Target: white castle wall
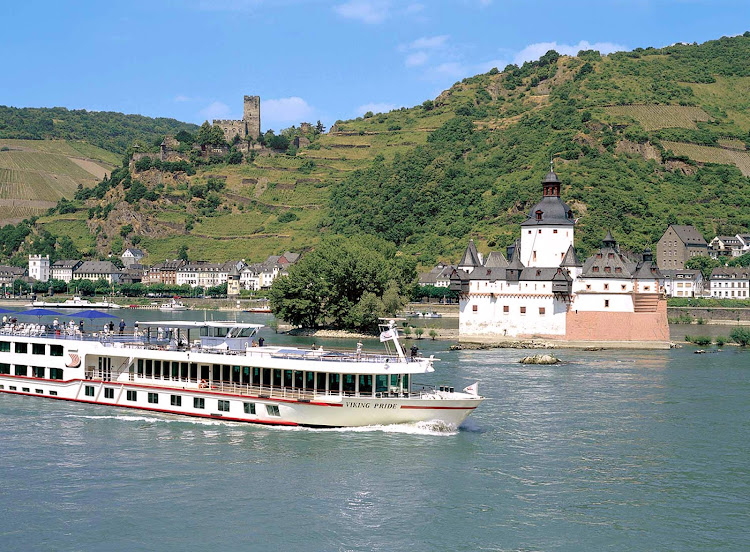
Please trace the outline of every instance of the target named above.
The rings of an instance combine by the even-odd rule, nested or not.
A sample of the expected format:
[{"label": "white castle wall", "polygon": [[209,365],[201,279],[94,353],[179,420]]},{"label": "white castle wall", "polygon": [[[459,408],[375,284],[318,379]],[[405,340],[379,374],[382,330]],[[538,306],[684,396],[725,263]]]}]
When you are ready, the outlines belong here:
[{"label": "white castle wall", "polygon": [[521,262],[528,267],[555,267],[559,266],[565,254],[574,241],[574,231],[571,226],[561,227],[539,226],[541,227],[521,227]]}]

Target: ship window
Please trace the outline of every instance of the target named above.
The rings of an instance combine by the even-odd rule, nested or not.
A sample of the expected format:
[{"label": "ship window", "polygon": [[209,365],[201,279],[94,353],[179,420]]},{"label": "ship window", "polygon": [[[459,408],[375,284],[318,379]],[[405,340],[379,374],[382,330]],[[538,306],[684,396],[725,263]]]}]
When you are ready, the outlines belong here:
[{"label": "ship window", "polygon": [[109,399],[114,399],[114,388],[105,388],[104,391],[104,398]]},{"label": "ship window", "polygon": [[23,387],[22,390],[22,392],[28,393],[30,392],[30,388],[27,388]]},{"label": "ship window", "polygon": [[0,390],[4,390],[5,388],[6,387],[2,384],[0,384]]},{"label": "ship window", "polygon": [[0,374],[10,374],[10,364],[4,363],[0,363]]},{"label": "ship window", "polygon": [[32,354],[39,355],[44,355],[46,351],[45,350],[45,345],[43,344],[34,343],[33,345],[32,343]]},{"label": "ship window", "polygon": [[372,375],[359,375],[359,391],[360,395],[372,395]]},{"label": "ship window", "polygon": [[25,365],[16,365],[15,368],[15,375],[20,376],[26,376],[27,374],[27,368],[29,368]]},{"label": "ship window", "polygon": [[338,393],[340,388],[341,375],[337,373],[333,374],[329,374],[329,389],[331,392]]},{"label": "ship window", "polygon": [[16,391],[17,389],[17,387],[15,386],[9,386],[9,389],[13,391]]},{"label": "ship window", "polygon": [[49,377],[49,379],[63,380],[63,369],[55,368],[50,368]]},{"label": "ship window", "polygon": [[58,392],[56,391],[49,391],[49,395],[53,396],[57,396],[58,394]]},{"label": "ship window", "polygon": [[149,403],[156,404],[158,404],[158,393],[153,393],[149,392],[147,398]]},{"label": "ship window", "polygon": [[243,404],[244,408],[244,413],[247,414],[256,415],[256,407],[255,403],[248,403],[246,402]]},{"label": "ship window", "polygon": [[173,360],[172,364],[171,373],[172,379],[179,379],[180,373],[180,363]]},{"label": "ship window", "polygon": [[379,393],[388,392],[388,375],[376,375],[376,392]]},{"label": "ship window", "polygon": [[39,367],[36,366],[32,367],[32,373],[33,377],[40,378],[44,378],[45,376],[45,368],[43,367]]},{"label": "ship window", "polygon": [[92,397],[95,395],[95,391],[94,386],[85,386],[85,396]]},{"label": "ship window", "polygon": [[50,356],[61,357],[63,356],[63,346],[61,345],[50,345]]},{"label": "ship window", "polygon": [[294,374],[294,387],[298,389],[302,389],[303,387],[303,381],[304,383],[303,377],[304,375],[302,371],[295,371]]},{"label": "ship window", "polygon": [[326,374],[324,373],[317,373],[316,380],[317,378],[317,393],[321,393],[325,392],[326,388]]},{"label": "ship window", "polygon": [[144,363],[143,359],[138,359],[137,364],[137,373],[139,377],[143,377],[144,371]]},{"label": "ship window", "polygon": [[410,385],[409,381],[410,375],[408,374],[403,374],[402,378],[402,382],[404,391],[409,391]]},{"label": "ship window", "polygon": [[172,406],[175,406],[180,407],[181,405],[181,399],[182,397],[178,395],[171,395],[170,400]]},{"label": "ship window", "polygon": [[28,349],[28,344],[26,343],[16,342],[15,345],[15,352],[18,353],[27,353]]},{"label": "ship window", "polygon": [[10,342],[4,341],[0,341],[0,352],[10,352]]},{"label": "ship window", "polygon": [[315,377],[315,373],[313,372],[308,371],[304,373],[306,374],[305,378],[305,388],[308,390],[313,390],[314,386]]},{"label": "ship window", "polygon": [[196,398],[198,397],[194,398],[194,408],[199,409],[204,409],[205,407],[205,399],[203,398]]},{"label": "ship window", "polygon": [[292,370],[284,370],[283,373],[283,386],[286,387],[292,387],[293,385],[293,374]]},{"label": "ship window", "polygon": [[276,405],[266,405],[266,409],[269,416],[279,417],[280,416],[279,407]]},{"label": "ship window", "polygon": [[272,372],[272,386],[279,387],[281,387],[282,383],[282,370],[280,369],[273,369]]},{"label": "ship window", "polygon": [[132,390],[128,390],[127,393],[126,397],[128,401],[137,401],[137,391]]},{"label": "ship window", "polygon": [[343,393],[354,393],[356,385],[356,377],[352,374],[343,374]]},{"label": "ship window", "polygon": [[221,412],[229,412],[229,406],[230,402],[227,400],[218,400],[218,410]]},{"label": "ship window", "polygon": [[38,394],[43,394],[43,390],[41,389],[35,389],[35,392]]},{"label": "ship window", "polygon": [[145,377],[148,378],[152,378],[153,376],[153,362],[150,358],[145,361]]}]

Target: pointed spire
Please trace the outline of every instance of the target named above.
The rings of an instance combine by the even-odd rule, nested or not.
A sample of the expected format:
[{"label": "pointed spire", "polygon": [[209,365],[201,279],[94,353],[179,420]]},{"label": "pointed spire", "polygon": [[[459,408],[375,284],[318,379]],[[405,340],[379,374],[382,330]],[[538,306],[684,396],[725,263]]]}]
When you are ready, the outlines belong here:
[{"label": "pointed spire", "polygon": [[582,263],[578,259],[573,245],[570,245],[560,265],[562,267],[581,267]]},{"label": "pointed spire", "polygon": [[616,248],[616,241],[613,237],[609,229],[608,228],[607,234],[604,239],[602,243],[604,247]]},{"label": "pointed spire", "polygon": [[458,266],[461,267],[478,267],[482,265],[479,256],[478,252],[472,238],[469,243],[465,252]]},{"label": "pointed spire", "polygon": [[525,268],[520,259],[520,245],[517,241],[513,253],[512,258],[508,266],[509,269],[513,269],[520,270]]}]

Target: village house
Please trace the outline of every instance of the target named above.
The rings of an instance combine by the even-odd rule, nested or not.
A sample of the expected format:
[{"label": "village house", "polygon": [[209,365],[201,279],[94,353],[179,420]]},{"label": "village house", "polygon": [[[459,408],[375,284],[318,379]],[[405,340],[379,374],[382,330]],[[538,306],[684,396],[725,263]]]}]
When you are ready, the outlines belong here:
[{"label": "village house", "polygon": [[0,285],[5,286],[12,286],[16,279],[23,279],[26,274],[26,269],[22,267],[8,266],[0,266]]},{"label": "village house", "polygon": [[488,266],[471,241],[451,281],[451,288],[459,292],[459,339],[463,341],[502,341],[510,339],[531,339],[537,337],[579,344],[594,342],[623,346],[669,347],[669,338],[665,299],[662,292],[663,278],[649,249],[645,250],[641,259],[632,259],[621,251],[609,231],[599,250],[582,263],[578,260],[574,246],[575,219],[572,211],[560,198],[560,180],[551,170],[542,181],[542,199],[531,208],[526,221],[521,224],[521,237],[507,251],[509,261],[503,266],[505,258],[497,254],[488,256],[494,266]]},{"label": "village house", "polygon": [[656,253],[657,263],[660,268],[669,269],[681,269],[685,268],[685,263],[691,258],[697,256],[704,256],[708,255],[708,245],[706,241],[697,229],[691,225],[670,225],[658,242],[656,248]]},{"label": "village house", "polygon": [[85,261],[78,266],[73,272],[73,280],[88,280],[95,281],[102,279],[111,284],[119,283],[121,272],[111,261]]},{"label": "village house", "polygon": [[424,286],[444,287],[447,288],[450,286],[450,281],[451,275],[456,268],[452,265],[444,263],[438,263],[435,267],[428,272],[419,274],[419,285]]},{"label": "village house", "polygon": [[708,246],[708,254],[715,259],[721,256],[730,257],[738,257],[746,253],[750,252],[750,235],[742,234],[737,234],[733,236],[717,236],[712,239]]},{"label": "village house", "polygon": [[177,270],[186,264],[186,260],[176,259],[157,263],[144,269],[144,273],[143,284],[153,284],[176,285],[177,279]]},{"label": "village house", "polygon": [[688,269],[660,269],[664,278],[664,289],[667,297],[699,297],[703,295],[704,289],[704,281],[703,276],[700,270]]},{"label": "village house", "polygon": [[40,282],[47,282],[50,278],[50,260],[49,255],[44,256],[38,255],[29,255],[29,277]]},{"label": "village house", "polygon": [[135,264],[139,264],[142,259],[144,258],[144,254],[142,250],[135,248],[128,248],[121,254],[121,259],[124,267],[128,267]]},{"label": "village house", "polygon": [[55,280],[60,280],[69,283],[73,278],[74,272],[83,262],[79,260],[58,260],[53,263],[51,267],[51,278]]},{"label": "village house", "polygon": [[710,296],[714,298],[724,298],[747,299],[750,288],[750,267],[718,267],[713,269],[710,278]]}]

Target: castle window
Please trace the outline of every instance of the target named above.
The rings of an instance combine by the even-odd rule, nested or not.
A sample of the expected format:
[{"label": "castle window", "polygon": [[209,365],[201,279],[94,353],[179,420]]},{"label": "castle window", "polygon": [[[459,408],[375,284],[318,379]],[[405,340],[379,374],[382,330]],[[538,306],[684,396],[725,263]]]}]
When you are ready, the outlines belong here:
[{"label": "castle window", "polygon": [[573,214],[571,210],[570,209],[567,213],[567,218],[571,219],[573,218]]},{"label": "castle window", "polygon": [[609,301],[610,300],[606,299],[604,301],[604,307],[607,308],[609,307]]},{"label": "castle window", "polygon": [[557,234],[558,232],[558,230],[557,229],[553,229],[553,234]]},{"label": "castle window", "polygon": [[542,220],[542,216],[543,212],[541,210],[537,210],[535,214],[536,214],[536,219],[537,221],[541,221]]},{"label": "castle window", "polygon": [[644,289],[646,291],[650,291],[650,286],[645,286]]},{"label": "castle window", "polygon": [[533,260],[536,261],[537,259],[537,252],[535,251],[533,251]]},{"label": "castle window", "polygon": [[473,305],[472,307],[472,311],[474,312],[478,312],[478,305]]},{"label": "castle window", "polygon": [[605,266],[605,272],[610,273],[611,273],[611,267],[609,266]]},{"label": "castle window", "polygon": [[615,270],[616,273],[620,273],[622,272],[622,268],[620,267],[616,267]]},{"label": "castle window", "polygon": [[591,284],[586,284],[586,290],[591,290]]},{"label": "castle window", "polygon": [[545,314],[545,307],[539,307],[539,314],[540,316],[544,316]]},{"label": "castle window", "polygon": [[597,253],[596,256],[597,259],[601,259],[602,258],[602,254],[601,253]]},{"label": "castle window", "polygon": [[598,266],[594,266],[593,268],[593,272],[599,272],[599,268]]},{"label": "castle window", "polygon": [[503,308],[503,313],[505,314],[509,314],[509,305],[504,305]]},{"label": "castle window", "polygon": [[626,290],[626,286],[627,285],[623,284],[622,283],[621,288],[623,291]]},{"label": "castle window", "polygon": [[609,284],[605,283],[604,286],[604,290],[609,290]]},{"label": "castle window", "polygon": [[610,259],[613,259],[614,257],[614,253],[610,252],[608,255],[609,260]]},{"label": "castle window", "polygon": [[523,314],[521,315],[526,314],[526,308],[525,306],[521,306],[520,309],[520,313]]}]

